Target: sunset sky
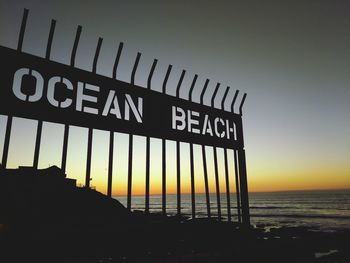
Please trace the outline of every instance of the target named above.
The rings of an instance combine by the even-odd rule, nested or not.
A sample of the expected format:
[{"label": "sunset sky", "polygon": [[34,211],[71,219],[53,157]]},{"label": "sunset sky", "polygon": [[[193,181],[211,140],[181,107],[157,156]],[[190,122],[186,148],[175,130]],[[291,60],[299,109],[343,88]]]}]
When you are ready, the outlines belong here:
[{"label": "sunset sky", "polygon": [[[77,53],[76,67],[91,71],[92,63],[98,37],[104,37],[97,72],[110,77],[119,42],[125,42],[117,78],[130,83],[131,71],[137,52],[141,52],[142,56],[136,76],[136,84],[145,88],[147,76],[154,58],[159,60],[152,88],[159,91],[168,65],[172,63],[173,69],[168,82],[167,93],[173,96],[182,69],[188,70],[180,96],[187,99],[190,84],[195,73],[199,76],[194,92],[197,103],[206,78],[211,80],[205,101],[208,106],[217,81],[222,84],[215,107],[218,107],[226,86],[232,87],[227,103],[227,110],[236,88],[248,94],[244,110],[243,119],[249,191],[271,191],[350,188],[350,2],[345,0],[265,1],[181,1],[36,1],[32,0],[12,1],[0,1],[0,45],[16,49],[23,8],[30,10],[23,47],[24,52],[44,57],[51,18],[57,21],[52,48],[52,60],[68,64],[77,26],[82,25],[83,29]],[[31,165],[33,158],[36,121],[14,118],[8,166]],[[69,140],[67,170],[68,177],[77,178],[79,183],[84,183],[86,153],[87,129],[72,126]],[[92,184],[105,193],[107,184],[108,150],[109,132],[95,130],[93,146]],[[44,128],[39,166],[60,165],[64,125],[45,123]],[[116,133],[113,194],[125,194],[127,179],[127,151],[128,135]],[[145,181],[145,137],[135,136],[135,144],[133,194],[143,194]],[[161,143],[159,139],[151,139],[151,193],[161,193]],[[168,168],[168,192],[176,193],[175,141],[167,141]],[[181,143],[182,160],[183,192],[190,192],[189,161],[189,145]],[[200,146],[195,145],[196,187],[198,192],[204,192]],[[214,192],[212,147],[207,147],[210,188]],[[6,116],[0,116],[0,158],[2,153]],[[223,149],[218,150],[220,175],[223,179]],[[233,167],[230,165],[230,175],[233,179]],[[232,152],[229,150],[229,159],[232,163]]]}]

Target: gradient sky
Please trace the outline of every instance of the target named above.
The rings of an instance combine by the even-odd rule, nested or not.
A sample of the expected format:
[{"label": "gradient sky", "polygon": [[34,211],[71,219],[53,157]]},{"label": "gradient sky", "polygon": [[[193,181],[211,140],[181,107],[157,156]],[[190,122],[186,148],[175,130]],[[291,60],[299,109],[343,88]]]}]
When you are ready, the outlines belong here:
[{"label": "gradient sky", "polygon": [[[232,98],[235,88],[248,93],[243,115],[248,171],[249,187],[250,191],[263,191],[350,188],[350,2],[346,0],[260,1],[181,1],[36,1],[32,0],[6,1],[0,0],[0,45],[16,48],[23,8],[30,9],[23,49],[28,53],[44,56],[51,18],[56,19],[57,23],[52,49],[52,60],[68,64],[77,25],[84,26],[75,64],[82,69],[91,70],[93,57],[99,35],[104,38],[97,72],[110,77],[118,45],[121,40],[125,45],[117,78],[129,82],[131,70],[137,51],[143,52],[136,78],[136,84],[144,87],[149,70],[154,58],[159,60],[153,83],[153,89],[160,90],[168,63],[174,66],[169,80],[168,93],[173,95],[181,70],[186,68],[187,72],[180,97],[187,98],[189,86],[194,74],[198,74],[199,78],[195,87],[195,100],[199,102],[199,94],[207,77],[211,80],[205,101],[207,105],[217,81],[222,84],[216,106],[218,107],[226,85],[233,87],[227,102]],[[36,122],[15,118],[10,146],[9,165],[14,167],[32,164]],[[73,126],[69,143],[68,162],[68,176],[77,178],[80,183],[84,181],[86,150],[81,144],[87,139],[87,130]],[[106,191],[108,133],[103,131],[94,131],[92,181],[101,191]],[[40,167],[46,167],[50,164],[60,164],[60,150],[62,142],[63,126],[45,123]],[[116,134],[116,146],[119,152],[114,165],[118,171],[113,184],[113,193],[122,194],[126,184],[127,135]],[[144,186],[144,137],[136,137],[136,160],[141,160],[136,169],[133,189],[134,193],[142,193]],[[152,193],[160,192],[160,142],[154,138],[152,142]],[[169,158],[169,191],[174,191],[175,179],[173,158]],[[5,117],[0,117],[0,149],[2,149]],[[175,149],[174,142],[169,142],[168,155],[173,156]],[[182,169],[184,177],[188,176],[188,163],[185,159]],[[188,156],[188,145],[182,144],[182,156]],[[200,159],[200,153],[195,150],[195,158]],[[201,170],[198,169],[196,176],[201,179]],[[198,183],[198,191],[203,190],[203,185]],[[184,184],[184,192],[189,184]],[[200,160],[196,165],[201,166]]]}]

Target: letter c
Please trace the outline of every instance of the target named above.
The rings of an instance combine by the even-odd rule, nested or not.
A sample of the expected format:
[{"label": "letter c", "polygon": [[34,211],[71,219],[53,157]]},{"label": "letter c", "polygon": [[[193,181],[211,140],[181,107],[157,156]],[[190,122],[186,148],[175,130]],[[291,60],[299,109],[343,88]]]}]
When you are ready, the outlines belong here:
[{"label": "letter c", "polygon": [[224,130],[220,133],[219,134],[218,127],[218,123],[219,121],[222,125],[223,126],[225,125],[224,120],[218,117],[216,118],[215,118],[214,122],[215,128],[215,132],[216,134],[219,138],[223,138],[225,135],[225,130],[223,129]]},{"label": "letter c", "polygon": [[[71,82],[67,79],[56,76],[49,79],[48,85],[47,98],[50,104],[56,107],[62,108],[66,108],[70,106],[72,102],[72,99],[67,98],[63,101],[61,102],[57,101],[54,97],[55,88],[57,83],[64,83],[68,90],[73,90],[73,86]],[[62,78],[62,82],[61,80]]]}]

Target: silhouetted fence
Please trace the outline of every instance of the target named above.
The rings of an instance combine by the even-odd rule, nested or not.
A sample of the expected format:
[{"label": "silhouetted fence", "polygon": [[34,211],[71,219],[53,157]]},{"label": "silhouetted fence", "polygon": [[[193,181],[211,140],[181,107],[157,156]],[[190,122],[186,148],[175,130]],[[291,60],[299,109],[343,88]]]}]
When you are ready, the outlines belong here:
[{"label": "silhouetted fence", "polygon": [[[131,209],[133,170],[133,135],[141,135],[146,137],[146,157],[145,212],[149,213],[150,201],[150,138],[160,138],[162,142],[162,212],[166,215],[166,140],[176,140],[177,194],[177,213],[181,215],[181,195],[180,142],[190,143],[190,166],[192,218],[196,217],[194,162],[193,144],[201,144],[207,213],[208,217],[212,216],[209,191],[207,159],[205,146],[213,147],[214,168],[218,218],[221,221],[221,209],[217,150],[218,146],[224,149],[224,170],[225,174],[228,220],[231,221],[231,206],[229,180],[229,165],[233,166],[235,171],[238,222],[249,224],[249,209],[246,168],[242,121],[242,108],[247,95],[243,94],[238,113],[233,112],[239,91],[235,92],[230,111],[225,111],[224,106],[230,87],[226,87],[221,103],[221,109],[214,108],[214,101],[220,87],[218,82],[212,95],[210,108],[202,103],[209,83],[207,78],[200,96],[200,103],[193,102],[193,92],[198,76],[194,76],[189,92],[189,100],[180,99],[179,94],[186,71],[182,71],[176,90],[176,96],[166,95],[167,84],[173,65],[168,66],[160,93],[151,89],[152,78],[158,62],[154,60],[148,76],[147,89],[135,85],[135,77],[142,53],[137,54],[131,74],[130,84],[115,79],[124,43],[119,45],[113,69],[113,79],[96,74],[97,63],[103,39],[99,38],[93,62],[92,72],[81,70],[74,67],[82,27],[78,26],[71,54],[70,66],[50,61],[51,48],[56,22],[52,19],[47,45],[45,59],[21,52],[28,14],[25,9],[20,32],[17,50],[0,47],[1,66],[0,113],[8,116],[3,150],[2,163],[6,168],[13,116],[38,120],[33,166],[38,167],[43,121],[65,124],[61,168],[66,171],[67,151],[70,124],[88,128],[87,156],[85,186],[90,187],[93,129],[100,129],[110,131],[109,146],[108,183],[107,194],[112,196],[112,185],[114,142],[114,132],[129,133],[127,200],[127,208]],[[229,164],[227,154],[229,149],[233,150],[234,162]]]}]

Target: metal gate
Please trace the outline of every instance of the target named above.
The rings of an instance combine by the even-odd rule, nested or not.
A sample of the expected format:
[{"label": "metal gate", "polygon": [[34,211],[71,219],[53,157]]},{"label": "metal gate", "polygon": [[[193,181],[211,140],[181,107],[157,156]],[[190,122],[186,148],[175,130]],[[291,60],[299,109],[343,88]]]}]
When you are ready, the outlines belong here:
[{"label": "metal gate", "polygon": [[[137,53],[129,84],[116,79],[118,66],[124,43],[119,44],[113,69],[113,77],[109,78],[96,74],[97,63],[103,39],[99,38],[93,62],[92,73],[75,68],[75,59],[82,27],[78,26],[71,56],[70,65],[61,64],[50,60],[51,47],[55,30],[56,21],[52,19],[47,45],[45,59],[21,52],[28,14],[25,8],[20,32],[17,50],[0,47],[1,66],[0,113],[8,116],[3,150],[2,165],[6,168],[9,148],[12,122],[13,117],[20,117],[38,120],[36,135],[33,168],[38,167],[43,121],[65,124],[61,168],[66,171],[67,151],[70,124],[88,128],[88,137],[85,187],[90,187],[93,129],[102,129],[110,132],[109,145],[108,185],[107,195],[112,196],[112,185],[114,142],[114,132],[121,132],[129,134],[127,199],[127,208],[131,209],[133,170],[133,135],[141,135],[146,137],[145,212],[149,214],[150,202],[150,137],[162,139],[162,213],[166,214],[166,179],[166,140],[176,141],[177,191],[177,213],[181,215],[181,195],[180,142],[188,142],[190,149],[191,206],[192,218],[196,218],[194,155],[193,148],[195,144],[201,145],[207,213],[208,218],[212,216],[210,201],[206,152],[205,146],[213,146],[214,169],[218,220],[222,219],[221,210],[217,148],[223,148],[228,220],[231,221],[231,207],[228,166],[234,167],[235,174],[237,205],[237,221],[246,225],[250,224],[246,167],[242,121],[242,108],[247,94],[243,95],[239,108],[239,114],[233,111],[239,93],[236,89],[229,112],[224,110],[224,103],[231,87],[226,87],[221,103],[221,109],[214,108],[214,101],[220,87],[218,82],[212,95],[210,108],[202,103],[209,83],[207,79],[200,95],[200,103],[193,102],[193,92],[198,76],[194,76],[189,92],[189,100],[180,98],[179,94],[186,71],[183,70],[177,85],[176,96],[166,94],[167,83],[173,66],[168,66],[160,93],[151,89],[152,79],[158,60],[154,60],[148,76],[147,89],[135,85],[135,76],[142,53]],[[234,162],[229,164],[227,154],[228,150],[233,150]]]}]

